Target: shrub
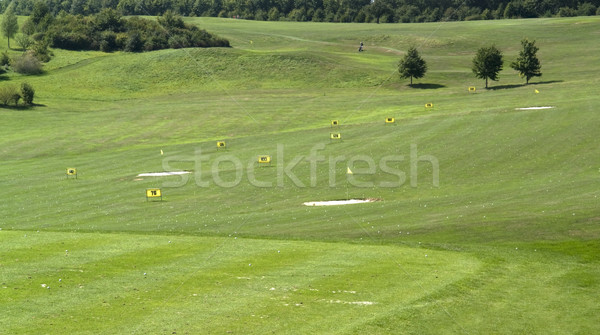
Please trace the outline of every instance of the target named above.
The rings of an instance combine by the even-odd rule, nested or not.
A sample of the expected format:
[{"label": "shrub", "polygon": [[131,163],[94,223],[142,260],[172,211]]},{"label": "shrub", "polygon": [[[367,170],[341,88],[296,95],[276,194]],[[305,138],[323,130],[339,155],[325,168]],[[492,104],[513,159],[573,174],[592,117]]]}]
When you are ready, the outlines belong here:
[{"label": "shrub", "polygon": [[5,50],[0,56],[0,66],[6,66],[10,64],[10,57],[9,57],[7,52]]},{"label": "shrub", "polygon": [[15,100],[15,96],[19,96],[19,100],[21,98],[20,97],[15,87],[11,86],[4,86],[0,87],[0,101],[3,105],[7,105],[11,102]]},{"label": "shrub", "polygon": [[30,75],[38,74],[42,73],[42,63],[30,52],[28,52],[23,55],[13,60],[12,66],[14,71],[18,73]]},{"label": "shrub", "polygon": [[189,47],[189,44],[185,36],[179,35],[175,35],[171,37],[170,37],[168,41],[169,48],[176,49]]},{"label": "shrub", "polygon": [[51,57],[53,54],[48,48],[48,42],[43,40],[41,40],[33,44],[31,51],[36,58],[42,62],[46,62],[50,61]]},{"label": "shrub", "polygon": [[21,95],[25,104],[29,105],[33,104],[33,102],[35,91],[31,85],[25,82],[21,84]]}]

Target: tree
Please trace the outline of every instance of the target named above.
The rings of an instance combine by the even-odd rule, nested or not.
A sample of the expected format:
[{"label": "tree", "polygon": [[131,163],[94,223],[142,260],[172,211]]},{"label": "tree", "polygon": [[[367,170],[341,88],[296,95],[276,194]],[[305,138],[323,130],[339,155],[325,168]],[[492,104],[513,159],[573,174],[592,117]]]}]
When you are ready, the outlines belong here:
[{"label": "tree", "polygon": [[413,77],[417,79],[422,78],[425,74],[427,70],[427,66],[425,61],[421,58],[417,51],[415,47],[410,47],[404,57],[399,64],[399,71],[401,78],[410,78],[410,86],[412,86]]},{"label": "tree", "polygon": [[519,56],[515,61],[511,63],[511,67],[515,70],[518,71],[520,76],[526,78],[526,85],[529,81],[532,77],[537,77],[543,75],[540,71],[541,67],[540,62],[536,55],[539,48],[535,46],[535,39],[533,42],[529,42],[527,39],[523,39],[521,42],[523,48],[521,52],[520,50]]},{"label": "tree", "polygon": [[15,38],[14,38],[16,42],[21,48],[22,50],[26,51],[34,42],[28,35],[22,34],[17,34]]},{"label": "tree", "polygon": [[0,27],[1,30],[4,36],[8,37],[8,47],[10,50],[10,38],[14,36],[17,32],[19,28],[16,15],[14,11],[14,5],[11,3],[4,13]]},{"label": "tree", "polygon": [[486,80],[486,88],[488,88],[488,79],[497,80],[498,74],[503,68],[503,57],[501,51],[492,45],[491,47],[483,47],[478,50],[476,55],[473,59],[473,65],[472,70],[476,77]]}]

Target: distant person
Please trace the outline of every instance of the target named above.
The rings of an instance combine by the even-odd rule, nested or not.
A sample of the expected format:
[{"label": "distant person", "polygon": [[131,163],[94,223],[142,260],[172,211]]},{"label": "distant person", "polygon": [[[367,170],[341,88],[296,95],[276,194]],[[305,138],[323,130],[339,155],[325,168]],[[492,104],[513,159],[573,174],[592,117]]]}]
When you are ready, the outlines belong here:
[{"label": "distant person", "polygon": [[364,47],[363,42],[360,42],[360,47],[359,45],[358,51],[361,52],[363,51],[363,45]]}]

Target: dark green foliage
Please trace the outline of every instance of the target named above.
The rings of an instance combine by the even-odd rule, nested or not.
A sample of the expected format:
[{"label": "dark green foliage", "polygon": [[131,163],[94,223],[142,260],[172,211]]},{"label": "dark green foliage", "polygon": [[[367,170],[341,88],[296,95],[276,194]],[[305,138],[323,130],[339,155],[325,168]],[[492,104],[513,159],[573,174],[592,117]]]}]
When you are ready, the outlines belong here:
[{"label": "dark green foliage", "polygon": [[36,58],[42,62],[46,62],[50,61],[51,57],[53,54],[48,48],[48,42],[45,40],[39,40],[32,45],[31,51]]},{"label": "dark green foliage", "polygon": [[133,52],[149,51],[170,48],[199,47],[229,47],[229,41],[218,38],[194,26],[185,24],[180,16],[176,15],[169,11],[156,21],[135,17],[125,19],[116,10],[106,9],[92,17],[79,15],[64,14],[57,16],[47,31],[46,36],[53,47],[72,50],[99,50],[107,52],[118,50]]},{"label": "dark green foliage", "polygon": [[[27,20],[22,28],[24,33],[31,34],[37,29],[45,30],[47,14],[56,15],[61,12],[76,15],[94,15],[106,10],[114,11],[127,16],[131,15],[158,16],[168,12],[172,15],[226,17],[239,17],[244,19],[276,21],[280,20],[299,21],[354,22],[421,22],[493,19],[508,18],[526,18],[556,16],[594,15],[600,3],[598,0],[511,0],[464,1],[436,0],[350,0],[276,1],[170,0],[11,0],[16,4],[15,11],[17,15],[32,15],[33,21]],[[5,2],[0,3],[0,9],[4,9],[9,4]]]},{"label": "dark green foliage", "polygon": [[144,42],[143,42],[140,34],[138,31],[134,31],[127,35],[128,36],[124,50],[130,52],[137,52],[142,51],[144,46]]},{"label": "dark green foliage", "polygon": [[417,51],[415,47],[410,47],[404,57],[399,64],[399,71],[401,78],[410,78],[410,84],[412,87],[412,81],[413,77],[418,79],[423,77],[427,71],[427,67],[426,63],[420,56]]},{"label": "dark green foliage", "polygon": [[21,84],[21,96],[25,104],[29,105],[33,104],[33,103],[35,92],[34,88],[29,84],[25,82]]},{"label": "dark green foliage", "polygon": [[107,8],[102,10],[101,12],[94,16],[93,21],[94,30],[98,31],[102,31],[119,32],[124,31],[125,27],[124,24],[124,20],[119,12],[115,11],[117,10]]},{"label": "dark green foliage", "polygon": [[0,55],[0,66],[6,66],[10,64],[10,58],[7,52],[7,50]]},{"label": "dark green foliage", "polygon": [[520,51],[519,56],[515,61],[511,63],[511,68],[519,72],[519,75],[526,78],[527,85],[529,81],[532,77],[537,77],[543,75],[540,71],[541,67],[540,62],[536,55],[539,48],[535,46],[535,41],[530,42],[526,39],[523,39],[521,42],[523,49]]},{"label": "dark green foliage", "polygon": [[473,59],[473,63],[472,70],[476,77],[486,80],[486,89],[488,86],[488,79],[497,80],[498,73],[502,70],[503,66],[503,57],[501,51],[494,46],[489,47],[483,47],[478,50],[476,55]]}]

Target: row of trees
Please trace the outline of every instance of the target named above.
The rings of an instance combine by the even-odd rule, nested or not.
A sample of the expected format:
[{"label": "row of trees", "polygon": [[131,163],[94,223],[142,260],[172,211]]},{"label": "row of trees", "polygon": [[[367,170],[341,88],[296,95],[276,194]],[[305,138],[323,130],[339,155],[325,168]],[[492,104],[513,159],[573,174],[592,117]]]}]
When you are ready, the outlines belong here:
[{"label": "row of trees", "polygon": [[[182,18],[171,11],[167,11],[155,21],[137,17],[125,18],[117,11],[113,9],[104,9],[97,14],[90,16],[74,15],[63,12],[55,16],[46,3],[36,2],[30,15],[21,28],[22,34],[17,37],[17,41],[24,50],[36,43],[57,48],[76,50],[97,50],[108,51],[121,50],[135,52],[173,48],[196,47],[229,47],[229,41],[211,34],[193,25],[184,23]],[[8,39],[8,45],[10,49],[10,39],[14,37],[19,29],[13,4],[4,13],[0,27],[3,33]]]},{"label": "row of trees", "polygon": [[[476,77],[484,80],[488,89],[488,79],[497,80],[499,72],[503,69],[504,62],[502,52],[493,45],[489,47],[483,47],[478,50],[472,62],[472,70]],[[521,42],[522,48],[517,59],[509,65],[518,72],[520,77],[524,77],[528,85],[530,78],[541,76],[541,65],[537,55],[539,48],[535,46],[535,41],[530,41],[524,38]],[[414,47],[410,47],[398,66],[399,73],[402,78],[410,78],[410,84],[412,87],[413,77],[417,79],[422,78],[425,74],[427,70],[427,64]]]},{"label": "row of trees", "polygon": [[[348,22],[419,22],[493,19],[512,18],[531,18],[535,17],[600,15],[600,0],[424,0],[44,0],[54,15],[63,12],[75,15],[91,15],[96,14],[107,8],[116,9],[123,15],[145,15],[158,16],[169,10],[183,16],[240,17],[246,19],[278,21],[279,20],[305,21]],[[0,2],[0,10],[5,10],[10,3],[14,4],[17,15],[29,15],[34,11],[35,3],[42,0],[14,0]]]}]

